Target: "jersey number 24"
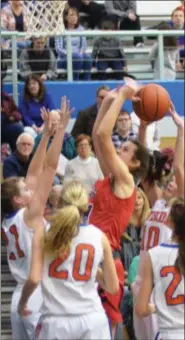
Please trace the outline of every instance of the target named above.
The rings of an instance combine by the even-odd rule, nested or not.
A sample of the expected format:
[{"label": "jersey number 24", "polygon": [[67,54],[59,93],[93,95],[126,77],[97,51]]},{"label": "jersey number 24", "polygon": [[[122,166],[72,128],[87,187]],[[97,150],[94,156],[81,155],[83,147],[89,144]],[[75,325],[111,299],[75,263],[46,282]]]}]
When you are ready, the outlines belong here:
[{"label": "jersey number 24", "polygon": [[[75,257],[72,270],[72,276],[74,280],[79,281],[87,281],[91,278],[91,274],[93,265],[94,257],[95,250],[93,246],[88,244],[80,244],[76,247],[75,256]],[[59,279],[66,280],[68,279],[68,270],[62,269],[64,270],[57,270],[59,266],[61,266],[63,262],[67,259],[68,255],[64,258],[60,258],[62,257],[57,258],[50,264],[49,269],[49,275],[50,277]],[[85,269],[83,273],[80,272],[81,267],[81,263],[83,259],[84,254],[84,250],[87,253]]]}]

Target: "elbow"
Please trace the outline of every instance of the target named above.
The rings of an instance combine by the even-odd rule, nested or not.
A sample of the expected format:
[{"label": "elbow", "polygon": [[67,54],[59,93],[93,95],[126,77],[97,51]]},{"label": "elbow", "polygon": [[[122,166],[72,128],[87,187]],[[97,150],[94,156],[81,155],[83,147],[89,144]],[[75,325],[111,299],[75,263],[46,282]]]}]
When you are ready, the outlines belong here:
[{"label": "elbow", "polygon": [[31,285],[34,289],[35,288],[40,284],[41,280],[41,278],[39,277],[30,277],[28,280],[30,284],[30,287]]},{"label": "elbow", "polygon": [[113,295],[117,294],[119,291],[119,283],[118,278],[113,284],[108,287],[107,288],[107,292]]},{"label": "elbow", "polygon": [[138,317],[147,317],[149,315],[147,305],[145,309],[144,305],[143,307],[142,304],[137,303],[135,307],[135,311]]}]

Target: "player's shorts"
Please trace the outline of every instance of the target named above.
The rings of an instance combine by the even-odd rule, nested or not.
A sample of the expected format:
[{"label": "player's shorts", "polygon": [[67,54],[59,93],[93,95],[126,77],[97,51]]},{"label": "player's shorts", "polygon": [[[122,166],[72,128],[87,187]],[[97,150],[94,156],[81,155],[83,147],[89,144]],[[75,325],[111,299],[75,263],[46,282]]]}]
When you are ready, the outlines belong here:
[{"label": "player's shorts", "polygon": [[16,287],[12,296],[11,309],[11,315],[12,335],[12,339],[15,340],[19,339],[30,340],[34,339],[35,331],[39,319],[41,315],[40,310],[42,303],[42,298],[41,291],[40,287],[37,288],[32,295],[29,300],[27,306],[28,309],[33,312],[33,313],[28,316],[24,317],[20,316],[17,312],[18,304],[19,303],[22,291],[23,285],[18,284]]},{"label": "player's shorts", "polygon": [[35,337],[36,340],[71,340],[78,340],[76,339],[85,340],[98,340],[96,339],[105,340],[111,340],[111,332],[109,322],[107,316],[103,310],[78,316],[51,316],[53,317],[45,316],[41,317],[37,326]]},{"label": "player's shorts", "polygon": [[99,295],[100,295],[103,306],[112,325],[117,325],[122,322],[122,315],[120,311],[120,308],[123,295],[124,277],[124,269],[120,258],[119,257],[115,259],[115,264],[118,277],[119,281],[119,291],[115,294],[113,295],[105,291],[99,287]]},{"label": "player's shorts", "polygon": [[159,331],[155,339],[156,340],[163,340],[167,339],[172,340],[184,340],[185,338],[185,333],[184,329],[169,330],[171,329],[165,331],[161,330],[160,333]]}]

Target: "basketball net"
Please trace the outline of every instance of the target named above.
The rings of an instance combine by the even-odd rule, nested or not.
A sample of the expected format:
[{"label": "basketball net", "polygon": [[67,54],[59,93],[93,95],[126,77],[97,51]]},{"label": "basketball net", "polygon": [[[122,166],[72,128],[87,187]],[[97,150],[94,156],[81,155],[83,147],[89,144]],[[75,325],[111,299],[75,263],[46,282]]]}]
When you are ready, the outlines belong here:
[{"label": "basketball net", "polygon": [[63,12],[65,8],[67,1],[59,0],[61,1],[49,0],[22,0],[23,6],[24,14],[26,18],[27,27],[27,31],[26,38],[30,38],[31,36],[40,37],[41,35],[46,36],[52,36],[61,35],[65,29],[63,19]]}]

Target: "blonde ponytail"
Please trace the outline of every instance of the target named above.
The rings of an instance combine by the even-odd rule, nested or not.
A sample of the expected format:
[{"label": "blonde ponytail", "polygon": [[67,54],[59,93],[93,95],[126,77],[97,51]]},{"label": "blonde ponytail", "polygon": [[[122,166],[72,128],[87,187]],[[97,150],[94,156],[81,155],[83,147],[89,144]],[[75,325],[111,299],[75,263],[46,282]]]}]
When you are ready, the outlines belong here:
[{"label": "blonde ponytail", "polygon": [[78,230],[78,226],[80,225],[83,214],[88,208],[88,195],[85,189],[80,182],[76,181],[72,181],[63,186],[61,194],[60,204],[61,208],[51,220],[51,227],[46,235],[45,240],[45,244],[44,248],[46,254],[51,255],[57,256],[61,255],[64,256],[69,253],[71,244],[73,237],[77,234]]}]

